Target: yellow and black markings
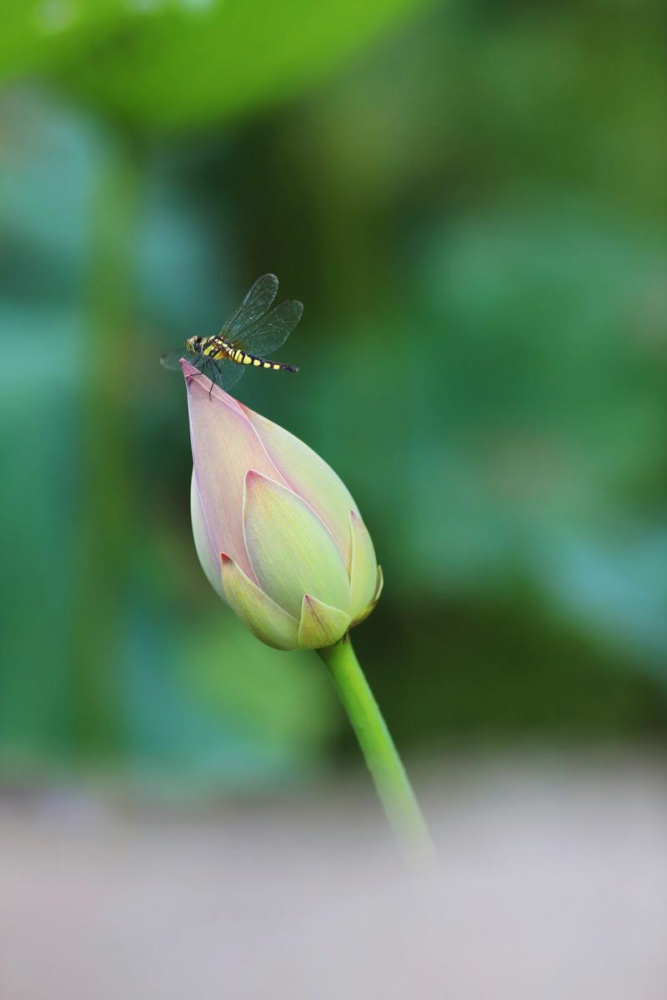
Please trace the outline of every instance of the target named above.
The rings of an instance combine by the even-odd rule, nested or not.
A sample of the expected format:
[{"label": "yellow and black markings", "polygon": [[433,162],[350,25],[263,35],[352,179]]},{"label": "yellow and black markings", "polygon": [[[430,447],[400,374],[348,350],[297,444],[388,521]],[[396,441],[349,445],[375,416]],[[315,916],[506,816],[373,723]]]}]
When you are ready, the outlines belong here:
[{"label": "yellow and black markings", "polygon": [[236,363],[274,370],[292,370],[293,366],[270,361],[250,354],[236,347],[232,344],[219,337],[210,337],[200,345],[200,353],[214,361],[218,361],[228,358]]}]

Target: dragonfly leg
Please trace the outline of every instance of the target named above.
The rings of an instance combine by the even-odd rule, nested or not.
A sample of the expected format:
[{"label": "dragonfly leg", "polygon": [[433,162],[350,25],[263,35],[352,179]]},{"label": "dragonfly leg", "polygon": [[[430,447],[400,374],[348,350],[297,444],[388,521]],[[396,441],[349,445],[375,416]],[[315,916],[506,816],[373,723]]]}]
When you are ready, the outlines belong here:
[{"label": "dragonfly leg", "polygon": [[[219,365],[213,358],[207,357],[202,367],[202,373],[206,373],[206,369],[210,366],[218,376],[219,379],[221,376],[221,371]],[[210,378],[211,384],[209,391],[209,400],[211,400],[213,387],[215,383],[214,379],[206,376]]]},{"label": "dragonfly leg", "polygon": [[210,379],[211,383],[211,387],[209,391],[209,400],[211,399],[211,395],[213,386],[213,382],[207,374],[207,369],[211,363],[211,359],[206,356],[202,354],[200,357],[199,368],[200,372]]}]

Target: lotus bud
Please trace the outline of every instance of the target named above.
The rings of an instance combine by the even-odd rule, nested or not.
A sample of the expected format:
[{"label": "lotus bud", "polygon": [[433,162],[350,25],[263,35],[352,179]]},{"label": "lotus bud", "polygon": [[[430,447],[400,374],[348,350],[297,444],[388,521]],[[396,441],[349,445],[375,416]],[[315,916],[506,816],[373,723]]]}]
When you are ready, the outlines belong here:
[{"label": "lotus bud", "polygon": [[264,642],[277,649],[318,649],[334,644],[372,611],[380,596],[382,577],[369,533],[348,490],[331,468],[311,449],[292,434],[241,404],[207,379],[185,360],[181,361],[187,388],[193,461],[191,506],[194,538],[199,559],[212,586],[253,633]]}]

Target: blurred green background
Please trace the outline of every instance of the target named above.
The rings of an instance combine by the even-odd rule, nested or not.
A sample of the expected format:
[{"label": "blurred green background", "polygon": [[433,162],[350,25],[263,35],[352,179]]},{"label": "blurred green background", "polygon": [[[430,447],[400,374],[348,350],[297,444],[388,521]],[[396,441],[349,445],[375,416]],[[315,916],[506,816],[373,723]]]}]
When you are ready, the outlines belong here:
[{"label": "blurred green background", "polygon": [[355,748],[324,672],[313,655],[276,653],[254,640],[211,592],[196,560],[189,524],[190,453],[184,387],[157,359],[193,333],[214,333],[257,275],[273,270],[281,279],[281,295],[305,302],[305,317],[280,357],[302,366],[298,378],[247,377],[238,388],[242,401],[300,436],[330,462],[351,489],[373,534],[387,584],[379,608],[355,636],[358,652],[397,739],[408,755],[436,755],[454,746],[663,740],[667,731],[666,235],[667,132],[660,3],[609,0],[531,4],[513,0],[368,0],[317,6],[304,0],[98,0],[13,1],[0,12],[0,321],[3,347],[2,440],[3,663],[0,678],[0,774],[11,781],[112,766],[115,774],[174,790],[266,790],[320,774]]}]

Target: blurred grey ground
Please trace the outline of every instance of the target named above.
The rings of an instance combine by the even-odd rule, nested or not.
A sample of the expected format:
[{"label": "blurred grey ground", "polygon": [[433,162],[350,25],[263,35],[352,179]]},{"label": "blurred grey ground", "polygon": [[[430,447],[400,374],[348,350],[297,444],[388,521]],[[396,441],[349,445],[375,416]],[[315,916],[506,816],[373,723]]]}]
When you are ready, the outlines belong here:
[{"label": "blurred grey ground", "polygon": [[301,998],[401,998],[662,1000],[667,994],[667,795],[663,754],[614,750],[447,760],[417,775],[441,854],[441,867],[434,876],[397,874],[394,855],[366,784],[309,790],[277,801],[234,802],[196,812],[133,804],[118,796],[65,791],[0,797],[0,995],[3,1000],[122,1000]]}]

